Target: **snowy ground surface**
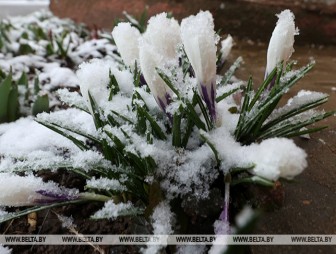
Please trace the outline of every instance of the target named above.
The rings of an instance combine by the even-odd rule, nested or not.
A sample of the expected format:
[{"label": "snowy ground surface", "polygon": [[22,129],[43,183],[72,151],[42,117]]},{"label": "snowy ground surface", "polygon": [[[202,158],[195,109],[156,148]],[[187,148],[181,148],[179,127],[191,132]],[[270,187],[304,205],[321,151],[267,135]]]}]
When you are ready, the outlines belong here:
[{"label": "snowy ground surface", "polygon": [[0,0],[0,19],[5,18],[11,16],[21,15],[25,15],[33,12],[39,10],[45,10],[49,9],[49,0]]}]

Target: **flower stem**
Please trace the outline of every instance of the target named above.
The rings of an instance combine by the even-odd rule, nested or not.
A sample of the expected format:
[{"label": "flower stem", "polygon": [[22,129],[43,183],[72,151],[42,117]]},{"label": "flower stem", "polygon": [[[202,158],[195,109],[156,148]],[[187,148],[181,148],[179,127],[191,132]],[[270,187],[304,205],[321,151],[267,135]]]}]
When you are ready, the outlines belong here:
[{"label": "flower stem", "polygon": [[85,200],[98,201],[105,202],[112,199],[114,200],[117,198],[115,197],[109,197],[104,195],[87,192],[85,192],[80,194],[80,198],[81,200]]},{"label": "flower stem", "polygon": [[[220,216],[220,220],[221,220],[227,225],[229,225],[229,210],[230,194],[230,190],[231,176],[229,173],[225,175],[224,180],[224,185],[225,183],[224,190],[224,201],[223,210]],[[226,227],[227,231],[226,234],[229,234],[229,227]]]}]

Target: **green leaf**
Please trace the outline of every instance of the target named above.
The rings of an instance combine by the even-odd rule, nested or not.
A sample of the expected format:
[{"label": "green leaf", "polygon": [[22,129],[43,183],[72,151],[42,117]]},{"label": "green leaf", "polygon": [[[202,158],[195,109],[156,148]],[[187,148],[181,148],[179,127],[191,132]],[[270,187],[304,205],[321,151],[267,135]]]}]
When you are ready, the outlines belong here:
[{"label": "green leaf", "polygon": [[35,206],[18,212],[12,213],[8,213],[10,214],[1,217],[0,219],[0,223],[6,222],[6,221],[15,219],[31,213],[41,211],[43,210],[61,206],[64,206],[74,204],[78,204],[88,202],[87,200],[74,200],[72,201],[68,201],[55,203],[47,205],[41,206]]},{"label": "green leaf", "polygon": [[47,94],[40,96],[38,95],[34,103],[33,102],[32,110],[32,114],[35,116],[40,113],[45,112],[49,113],[49,98]]},{"label": "green leaf", "polygon": [[217,97],[216,98],[216,102],[218,103],[229,96],[233,94],[242,88],[235,88],[233,89],[232,89],[229,91],[225,93],[224,93],[221,95]]},{"label": "green leaf", "polygon": [[39,120],[35,120],[35,121],[48,128],[58,133],[66,138],[68,138],[70,140],[77,146],[82,150],[88,150],[90,149],[84,142],[79,140],[70,134],[53,125],[49,123],[44,122]]},{"label": "green leaf", "polygon": [[41,91],[39,82],[39,78],[37,76],[34,80],[34,94],[37,95],[39,95],[37,94]]},{"label": "green leaf", "polygon": [[27,44],[20,44],[20,45],[17,55],[26,55],[31,54],[36,52]]},{"label": "green leaf", "polygon": [[93,113],[93,118],[96,128],[97,129],[98,129],[104,126],[104,124],[102,120],[100,118],[101,115],[99,107],[96,102],[94,98],[92,96],[89,90],[88,93],[90,105]]},{"label": "green leaf", "polygon": [[214,153],[217,164],[217,166],[219,166],[221,162],[221,160],[219,158],[219,154],[216,148],[209,140],[204,134],[200,134],[200,136],[204,142],[208,145],[213,152]]},{"label": "green leaf", "polygon": [[111,101],[114,95],[116,95],[120,90],[119,85],[115,77],[112,73],[110,69],[109,71],[109,86],[110,92],[108,100]]},{"label": "green leaf", "polygon": [[17,82],[18,85],[22,85],[26,87],[27,89],[28,87],[28,78],[26,72],[22,72],[22,73],[18,81]]},{"label": "green leaf", "polygon": [[181,147],[181,117],[182,119],[181,110],[181,106],[178,111],[174,113],[173,118],[172,135],[172,143],[174,147]]},{"label": "green leaf", "polygon": [[10,91],[8,99],[8,107],[7,114],[9,123],[10,122],[17,120],[19,118],[20,112],[19,97],[18,88],[16,84],[13,84]]},{"label": "green leaf", "polygon": [[0,123],[7,122],[8,120],[8,102],[11,89],[12,80],[12,76],[11,71],[8,76],[1,82],[0,87]]},{"label": "green leaf", "polygon": [[243,60],[242,57],[238,57],[236,60],[225,74],[222,80],[219,85],[220,86],[226,86],[234,74],[236,70],[240,67],[240,63],[241,64]]},{"label": "green leaf", "polygon": [[166,138],[166,136],[161,128],[157,123],[155,119],[145,110],[141,106],[137,105],[137,109],[138,113],[142,115],[142,117],[145,117],[149,122],[153,130],[153,134],[158,138],[162,140],[165,140]]}]

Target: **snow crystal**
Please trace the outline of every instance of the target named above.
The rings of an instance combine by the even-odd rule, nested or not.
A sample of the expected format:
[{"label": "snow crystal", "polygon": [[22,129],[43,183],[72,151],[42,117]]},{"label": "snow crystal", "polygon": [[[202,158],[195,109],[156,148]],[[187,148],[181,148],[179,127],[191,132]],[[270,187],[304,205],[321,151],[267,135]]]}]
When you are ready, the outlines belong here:
[{"label": "snow crystal", "polygon": [[57,89],[57,94],[60,98],[61,101],[70,106],[74,106],[80,109],[82,109],[88,112],[89,110],[86,103],[85,99],[76,92],[71,92],[67,89],[59,89],[58,91]]},{"label": "snow crystal", "polygon": [[0,173],[0,206],[21,206],[32,205],[40,200],[51,201],[54,199],[43,195],[36,192],[39,191],[46,191],[53,194],[58,195],[64,195],[70,197],[75,197],[78,191],[63,188],[62,190],[56,183],[52,182],[43,182],[41,178],[36,177],[32,175],[24,176],[24,177],[16,175],[5,173]]},{"label": "snow crystal", "polygon": [[91,179],[87,180],[86,185],[86,187],[91,188],[93,188],[101,190],[123,191],[126,191],[126,188],[123,184],[122,186],[118,180],[105,178],[104,177],[97,179],[94,177]]},{"label": "snow crystal", "polygon": [[92,217],[94,219],[101,219],[105,218],[112,219],[112,220],[117,218],[118,216],[122,216],[126,214],[129,214],[135,209],[132,203],[128,202],[129,203],[122,203],[116,204],[112,201],[114,200],[110,200],[106,202],[105,201],[104,207],[100,210],[95,213]]}]

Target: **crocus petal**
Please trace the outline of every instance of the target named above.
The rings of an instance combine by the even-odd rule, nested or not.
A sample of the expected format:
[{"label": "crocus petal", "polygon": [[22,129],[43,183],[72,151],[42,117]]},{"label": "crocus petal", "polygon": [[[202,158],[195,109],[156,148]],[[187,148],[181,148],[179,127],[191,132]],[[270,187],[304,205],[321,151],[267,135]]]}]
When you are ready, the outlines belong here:
[{"label": "crocus petal", "polygon": [[298,30],[295,26],[294,19],[294,14],[289,10],[285,10],[278,14],[277,13],[278,20],[269,43],[267,54],[267,65],[265,74],[265,78],[281,61],[284,61],[284,65],[286,63],[294,51],[293,45],[294,43],[294,36],[298,34]]},{"label": "crocus petal", "polygon": [[132,27],[130,23],[126,22],[122,22],[117,25],[112,31],[112,35],[117,47],[122,59],[127,66],[134,66],[135,62],[139,62],[139,54],[138,41],[140,37],[140,33],[136,28]]},{"label": "crocus petal", "polygon": [[23,206],[54,202],[65,200],[71,200],[75,198],[77,194],[77,190],[64,189],[66,188],[61,189],[56,183],[52,182],[43,182],[41,178],[36,177],[32,175],[24,176],[12,175],[14,174],[0,173],[0,206]]},{"label": "crocus petal", "polygon": [[170,102],[172,93],[170,89],[161,78],[158,74],[156,68],[164,70],[171,66],[177,66],[178,60],[176,49],[180,42],[180,27],[175,19],[167,18],[167,13],[162,13],[153,17],[149,20],[147,29],[142,39],[139,40],[139,50],[140,64],[143,75],[148,85],[158,104],[163,111],[165,111],[167,106]]},{"label": "crocus petal", "polygon": [[213,121],[216,117],[215,105],[216,81],[216,46],[217,38],[214,29],[214,23],[212,15],[209,11],[204,12],[202,11],[195,16],[191,16],[182,20],[181,27],[181,36],[185,51],[193,68],[199,85],[199,89],[208,107]]},{"label": "crocus petal", "polygon": [[140,41],[140,63],[143,75],[153,95],[161,109],[165,112],[166,106],[170,103],[169,99],[170,97],[171,91],[164,81],[161,78],[158,74],[156,68],[157,67],[161,66],[164,60],[163,56],[158,54],[152,46],[145,41]]}]

